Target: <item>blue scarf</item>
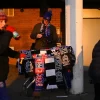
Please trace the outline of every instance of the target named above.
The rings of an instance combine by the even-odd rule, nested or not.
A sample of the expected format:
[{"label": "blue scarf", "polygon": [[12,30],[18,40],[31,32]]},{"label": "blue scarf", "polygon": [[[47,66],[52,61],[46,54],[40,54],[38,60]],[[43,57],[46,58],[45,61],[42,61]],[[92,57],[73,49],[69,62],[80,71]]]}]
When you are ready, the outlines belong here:
[{"label": "blue scarf", "polygon": [[49,23],[45,29],[45,35],[46,37],[50,36],[50,25]]},{"label": "blue scarf", "polygon": [[43,23],[41,25],[40,32],[44,34],[43,35],[46,37],[49,37],[50,35],[50,25],[49,23],[46,27]]}]

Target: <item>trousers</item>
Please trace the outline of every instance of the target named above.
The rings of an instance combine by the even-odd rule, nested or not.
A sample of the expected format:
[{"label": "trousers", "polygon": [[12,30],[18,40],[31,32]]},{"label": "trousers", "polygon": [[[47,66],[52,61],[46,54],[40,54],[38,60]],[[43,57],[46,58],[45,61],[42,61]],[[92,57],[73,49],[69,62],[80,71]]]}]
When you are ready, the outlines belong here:
[{"label": "trousers", "polygon": [[0,84],[0,100],[9,100],[8,91],[7,93],[6,83],[1,81]]}]

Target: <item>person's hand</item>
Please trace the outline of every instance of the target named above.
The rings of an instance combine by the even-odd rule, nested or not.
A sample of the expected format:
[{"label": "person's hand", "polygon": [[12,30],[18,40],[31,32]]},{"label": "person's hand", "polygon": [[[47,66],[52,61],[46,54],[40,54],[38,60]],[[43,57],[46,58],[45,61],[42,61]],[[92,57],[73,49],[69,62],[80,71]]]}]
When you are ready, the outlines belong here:
[{"label": "person's hand", "polygon": [[20,37],[20,36],[16,31],[14,27],[7,25],[6,27],[6,31],[10,31],[13,35],[13,39],[14,37],[17,41]]},{"label": "person's hand", "polygon": [[42,36],[42,34],[37,34],[37,38],[41,38]]}]

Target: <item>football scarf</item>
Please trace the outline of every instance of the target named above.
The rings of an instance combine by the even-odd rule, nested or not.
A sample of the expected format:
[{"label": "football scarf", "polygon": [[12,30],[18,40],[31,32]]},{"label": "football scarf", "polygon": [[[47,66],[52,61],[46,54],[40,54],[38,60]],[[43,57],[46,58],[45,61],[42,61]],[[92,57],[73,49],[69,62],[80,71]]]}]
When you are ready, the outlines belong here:
[{"label": "football scarf", "polygon": [[34,91],[41,91],[43,89],[44,77],[44,70],[45,72],[44,63],[44,58],[41,56],[39,56],[35,58],[35,87]]}]

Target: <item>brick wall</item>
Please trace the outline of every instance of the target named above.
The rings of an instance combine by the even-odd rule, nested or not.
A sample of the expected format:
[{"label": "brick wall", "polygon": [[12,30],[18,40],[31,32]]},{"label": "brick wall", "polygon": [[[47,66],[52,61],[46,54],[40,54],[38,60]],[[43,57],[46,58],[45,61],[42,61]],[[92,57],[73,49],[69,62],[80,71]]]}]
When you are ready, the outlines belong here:
[{"label": "brick wall", "polygon": [[[32,29],[36,23],[41,22],[42,18],[41,16],[40,18],[40,9],[36,8],[37,9],[33,8],[26,8],[25,7],[24,12],[20,12],[20,9],[16,8],[18,9],[14,9],[14,17],[8,17],[8,25],[11,25],[15,27],[17,32],[19,33],[21,37],[20,40],[14,40],[13,37],[10,43],[10,46],[14,47],[15,50],[21,50],[26,49],[24,50],[30,49],[31,43],[35,41],[34,40],[30,39],[30,34],[32,30]],[[52,18],[51,23],[57,27],[55,28],[59,28],[60,30],[60,19],[61,9],[59,8],[52,8],[52,14],[53,14]],[[14,59],[10,58],[10,62],[8,63],[13,64],[17,63],[16,62],[16,59]]]}]

